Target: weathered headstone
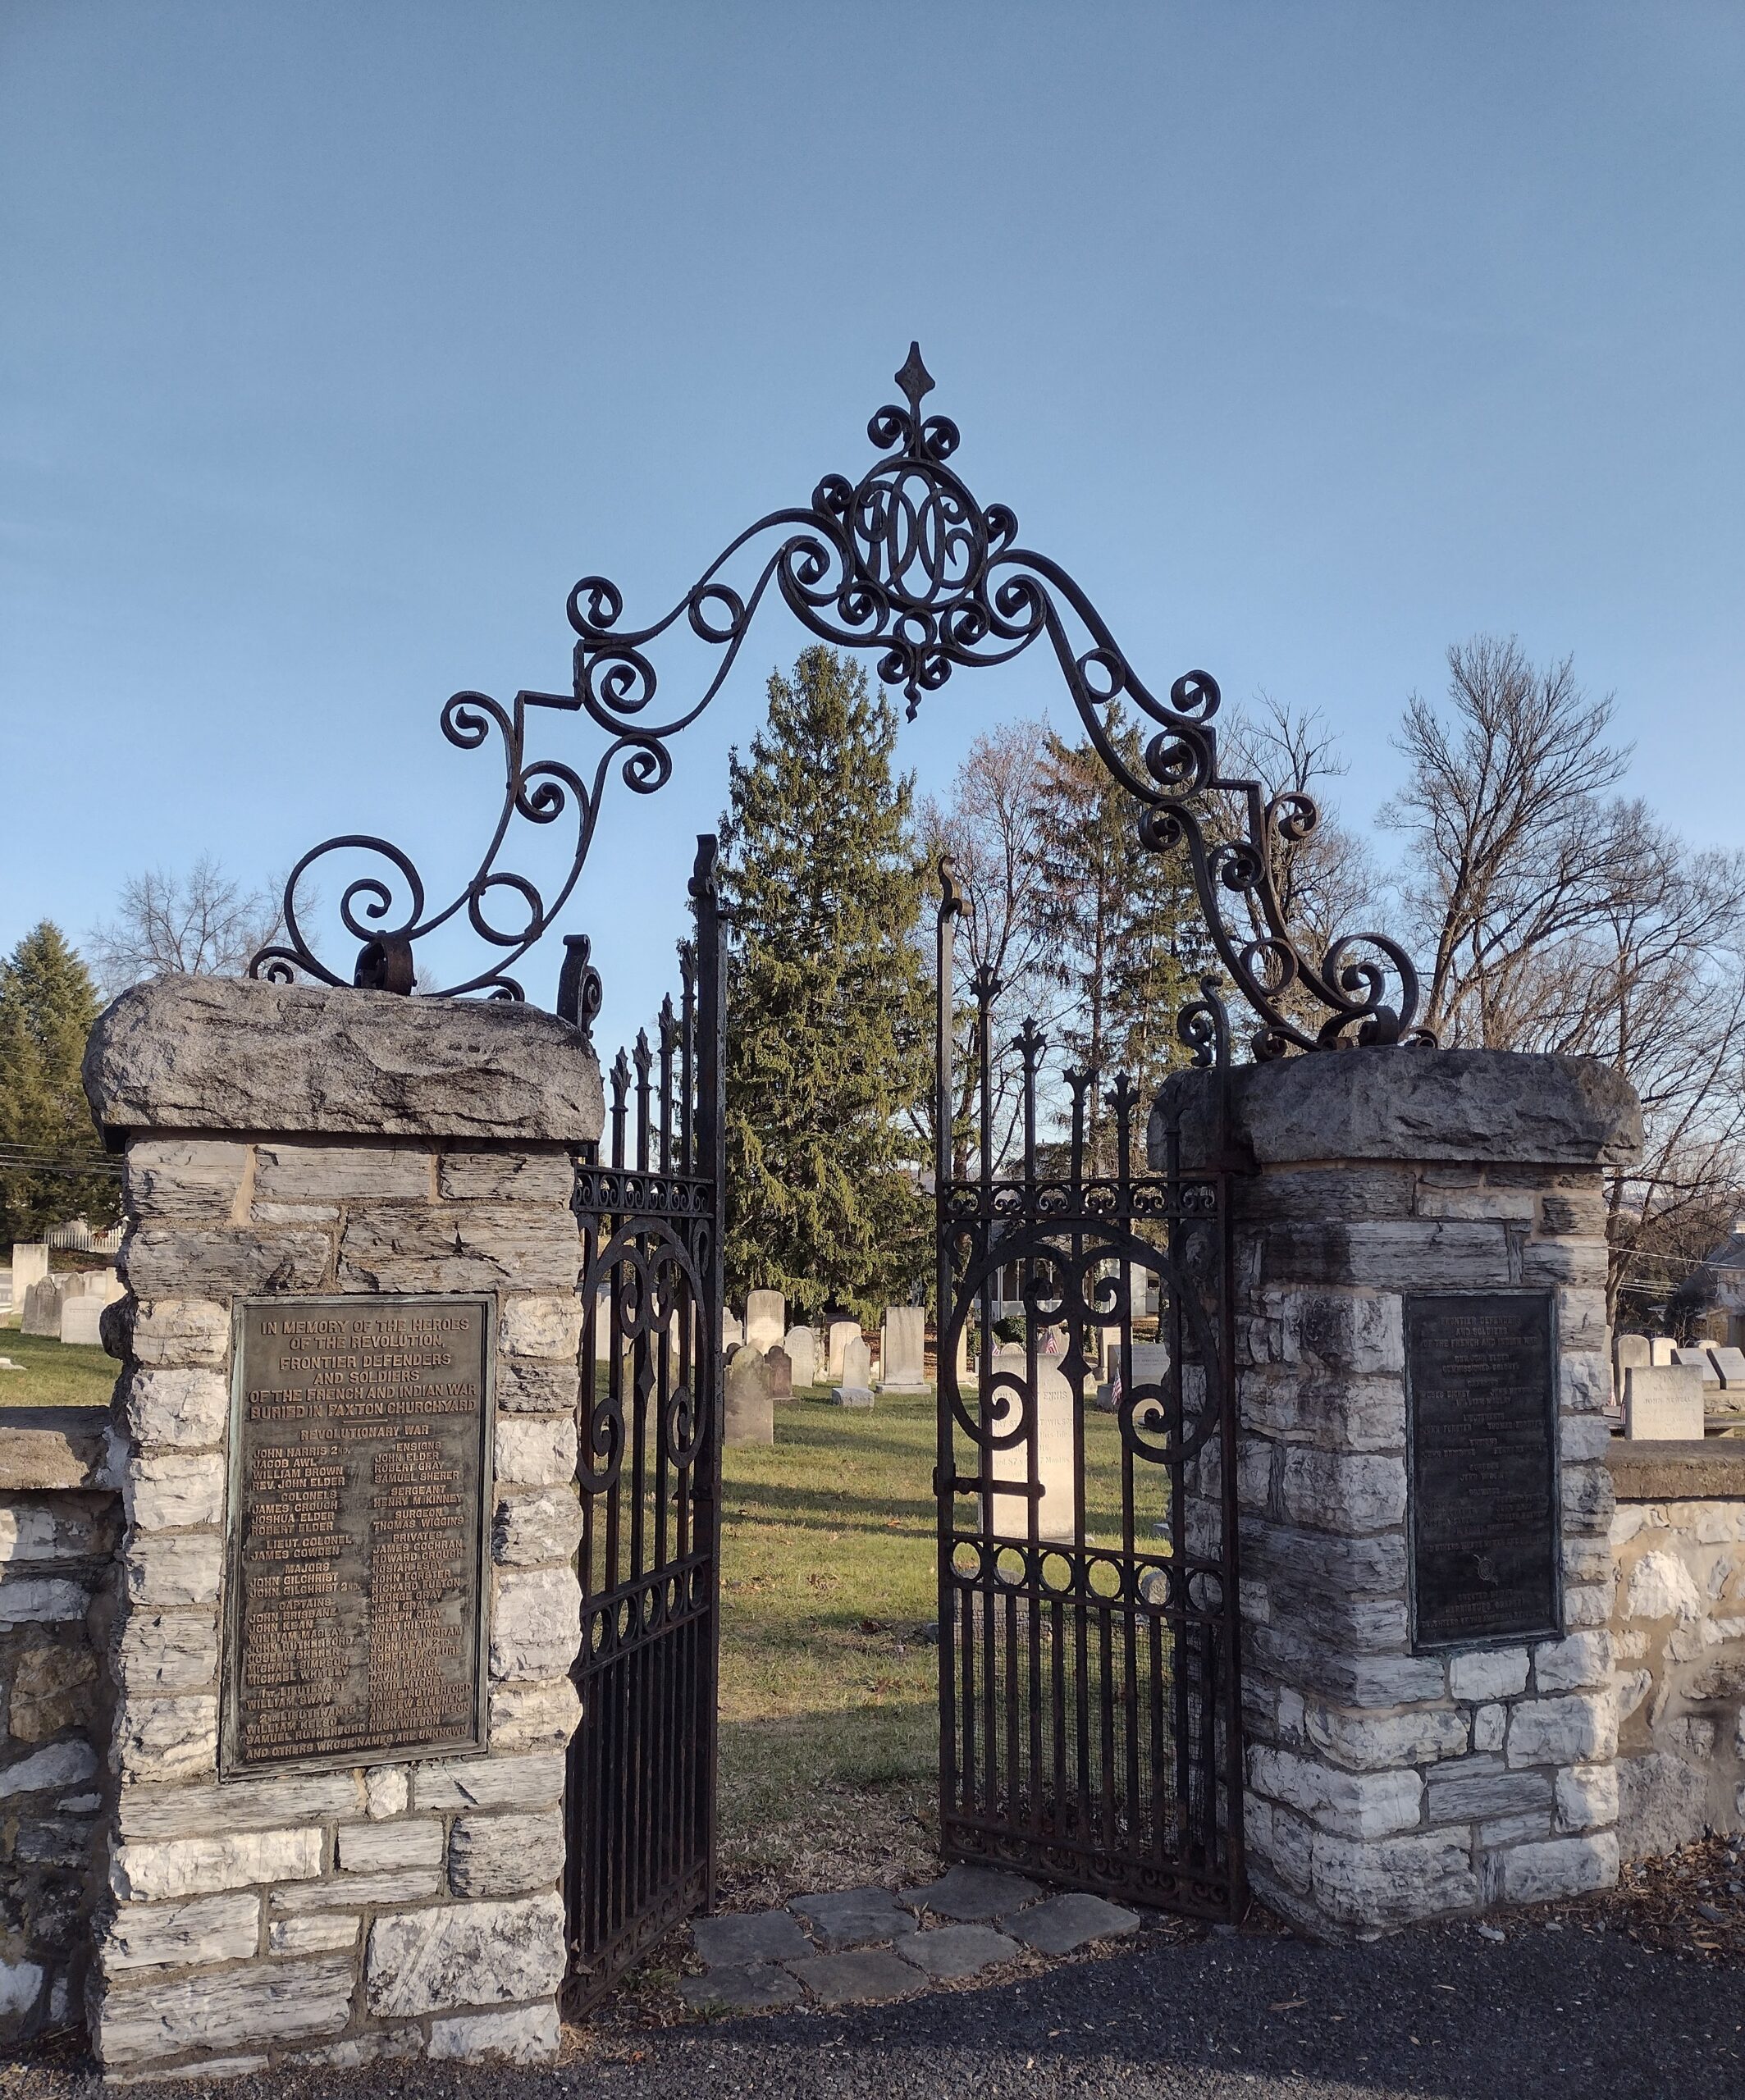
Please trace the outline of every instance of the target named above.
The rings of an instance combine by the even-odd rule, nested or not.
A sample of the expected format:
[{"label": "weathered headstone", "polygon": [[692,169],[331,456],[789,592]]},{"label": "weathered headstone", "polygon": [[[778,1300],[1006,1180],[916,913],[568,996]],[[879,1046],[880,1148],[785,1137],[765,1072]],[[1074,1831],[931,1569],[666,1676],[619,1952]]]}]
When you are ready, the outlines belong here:
[{"label": "weathered headstone", "polygon": [[1659,1336],[1650,1338],[1650,1367],[1661,1367],[1673,1365],[1676,1360],[1675,1352],[1676,1345],[1670,1337]]},{"label": "weathered headstone", "polygon": [[722,1315],[722,1345],[724,1351],[729,1354],[743,1344],[745,1338],[742,1323],[729,1309],[724,1307]]},{"label": "weathered headstone", "polygon": [[927,1390],[925,1367],[925,1308],[918,1305],[886,1308],[883,1334],[880,1390],[893,1392],[920,1392]]},{"label": "weathered headstone", "polygon": [[1719,1391],[1720,1386],[1720,1374],[1706,1348],[1699,1345],[1679,1347],[1674,1352],[1674,1362],[1677,1365],[1696,1368],[1699,1372],[1705,1388]]},{"label": "weathered headstone", "polygon": [[1650,1367],[1652,1360],[1650,1343],[1647,1336],[1638,1333],[1619,1332],[1615,1335],[1613,1347],[1615,1392],[1620,1403],[1624,1378],[1629,1369]]},{"label": "weathered headstone", "polygon": [[832,1381],[842,1380],[843,1372],[844,1353],[850,1341],[860,1338],[861,1332],[857,1322],[847,1319],[834,1319],[829,1323],[827,1332],[827,1376]]},{"label": "weathered headstone", "polygon": [[724,1376],[724,1441],[729,1445],[773,1445],[774,1439],[772,1393],[767,1365],[763,1354],[743,1344],[732,1349]]},{"label": "weathered headstone", "polygon": [[46,1243],[14,1243],[11,1251],[12,1301],[15,1308],[22,1306],[27,1291],[32,1285],[46,1279],[49,1271],[49,1250]]},{"label": "weathered headstone", "polygon": [[64,1344],[85,1346],[101,1346],[100,1322],[105,1300],[89,1293],[63,1299],[61,1314],[59,1340]]},{"label": "weathered headstone", "polygon": [[792,1398],[794,1384],[792,1360],[786,1349],[779,1345],[765,1351],[764,1360],[772,1399],[787,1399]]},{"label": "weathered headstone", "polygon": [[810,1388],[816,1383],[816,1339],[814,1330],[809,1326],[797,1325],[788,1331],[783,1344],[791,1363],[793,1386],[797,1388]]},{"label": "weathered headstone", "polygon": [[1634,1440],[1700,1440],[1704,1434],[1703,1388],[1701,1373],[1695,1367],[1675,1364],[1633,1367],[1626,1374],[1624,1399],[1626,1437]]},{"label": "weathered headstone", "polygon": [[1729,1393],[1745,1393],[1745,1351],[1736,1346],[1717,1346],[1710,1352],[1723,1389]]},{"label": "weathered headstone", "polygon": [[21,1330],[23,1334],[58,1339],[63,1293],[59,1280],[46,1276],[27,1288],[21,1305]]},{"label": "weathered headstone", "polygon": [[745,1344],[764,1352],[782,1344],[785,1331],[786,1306],[782,1292],[756,1289],[747,1294],[744,1331]]},{"label": "weathered headstone", "polygon": [[[1038,1354],[1036,1370],[1037,1479],[1044,1492],[1037,1505],[1037,1536],[1044,1540],[1071,1541],[1076,1533],[1075,1501],[1074,1402],[1070,1386],[1057,1362]],[[989,1469],[994,1480],[1029,1483],[1030,1463],[1027,1439],[989,1454]],[[995,1496],[995,1527],[1002,1536],[1023,1537],[1029,1531],[1028,1497],[1004,1493]],[[1026,1352],[1022,1344],[996,1349],[992,1363],[995,1372],[1009,1372],[1022,1381],[1026,1375]],[[1009,1413],[998,1427],[1008,1429],[1013,1418]]]},{"label": "weathered headstone", "polygon": [[834,1386],[832,1398],[836,1404],[848,1407],[870,1407],[875,1404],[871,1383],[870,1351],[866,1340],[857,1332],[845,1344],[839,1381]]}]

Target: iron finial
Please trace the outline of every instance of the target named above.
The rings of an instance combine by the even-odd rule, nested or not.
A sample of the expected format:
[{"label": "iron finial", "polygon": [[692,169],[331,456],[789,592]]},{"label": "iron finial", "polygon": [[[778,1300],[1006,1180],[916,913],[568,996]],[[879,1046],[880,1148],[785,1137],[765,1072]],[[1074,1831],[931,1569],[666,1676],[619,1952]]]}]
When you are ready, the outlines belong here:
[{"label": "iron finial", "polygon": [[923,362],[917,341],[911,341],[907,361],[893,377],[908,402],[911,414],[918,422],[920,403],[925,395],[934,389],[935,382]]}]

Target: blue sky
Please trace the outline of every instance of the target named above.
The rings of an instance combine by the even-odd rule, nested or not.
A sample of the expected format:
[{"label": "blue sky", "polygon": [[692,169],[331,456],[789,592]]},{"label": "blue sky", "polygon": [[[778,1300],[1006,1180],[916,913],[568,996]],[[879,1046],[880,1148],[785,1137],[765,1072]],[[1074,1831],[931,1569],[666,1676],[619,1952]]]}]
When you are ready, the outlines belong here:
[{"label": "blue sky", "polygon": [[[742,523],[868,460],[864,422],[918,335],[971,484],[1086,583],[1153,686],[1203,664],[1236,701],[1260,690],[1326,711],[1352,764],[1339,799],[1361,829],[1398,779],[1389,737],[1408,692],[1441,691],[1446,644],[1481,629],[1510,631],[1616,696],[1638,788],[1700,843],[1742,844],[1741,347],[1745,336],[1745,11],[1733,5],[177,5],[7,0],[0,30],[0,946],[47,914],[77,935],[106,911],[129,870],[210,853],[254,882],[329,832],[380,830],[457,885],[496,816],[489,760],[445,745],[436,715],[450,691],[564,685],[569,585],[596,568],[623,583],[632,618],[661,613]],[[798,641],[774,611],[654,801],[614,797],[569,924],[595,934],[612,1020],[634,1025],[665,987],[694,834],[721,810],[727,746],[756,728],[763,678]],[[969,738],[998,716],[1059,703],[1042,660],[952,680],[904,736],[923,788],[942,790]],[[596,733],[560,719],[553,753],[591,761]],[[529,963],[529,993],[550,998],[556,957]]]}]

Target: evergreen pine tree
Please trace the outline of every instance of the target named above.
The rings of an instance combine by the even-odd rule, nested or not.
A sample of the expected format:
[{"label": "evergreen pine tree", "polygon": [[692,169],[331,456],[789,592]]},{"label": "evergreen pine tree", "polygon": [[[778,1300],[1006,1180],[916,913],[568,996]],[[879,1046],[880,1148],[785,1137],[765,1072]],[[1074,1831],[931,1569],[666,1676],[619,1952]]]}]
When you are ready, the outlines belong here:
[{"label": "evergreen pine tree", "polygon": [[911,1115],[925,1099],[930,1077],[926,1034],[930,992],[916,935],[923,889],[910,829],[913,779],[892,774],[897,718],[856,662],[815,646],[769,682],[769,718],[745,759],[730,757],[729,812],[722,820],[724,898],[732,915],[726,1059],[728,1195],[725,1266],[729,1294],[768,1286],[813,1315],[835,1301],[871,1318],[883,1303],[902,1301],[929,1269],[928,1215],[913,1172]]},{"label": "evergreen pine tree", "polygon": [[[1087,1100],[1091,1157],[1106,1171],[1103,1096],[1117,1071],[1126,1071],[1147,1104],[1159,1082],[1185,1055],[1174,1030],[1176,1015],[1193,983],[1181,952],[1194,947],[1198,923],[1190,876],[1181,856],[1152,852],[1140,844],[1137,829],[1141,810],[1112,774],[1088,737],[1073,743],[1049,733],[1038,792],[1040,838],[1036,871],[1049,969],[1067,996],[1067,1014],[1058,1034],[1061,1046],[1078,1064],[1095,1068],[1102,1076],[1094,1100]],[[1130,768],[1143,772],[1143,738],[1140,728],[1116,706],[1107,717],[1108,734]]]},{"label": "evergreen pine tree", "polygon": [[[56,926],[46,920],[27,934],[0,970],[0,1144],[75,1159],[84,1153],[101,1160],[101,1148],[81,1087],[80,1068],[87,1037],[99,1008],[86,967]],[[107,1223],[116,1213],[117,1189],[112,1176],[33,1171],[14,1166],[0,1166],[0,1242],[34,1239],[76,1213],[96,1226]]]}]

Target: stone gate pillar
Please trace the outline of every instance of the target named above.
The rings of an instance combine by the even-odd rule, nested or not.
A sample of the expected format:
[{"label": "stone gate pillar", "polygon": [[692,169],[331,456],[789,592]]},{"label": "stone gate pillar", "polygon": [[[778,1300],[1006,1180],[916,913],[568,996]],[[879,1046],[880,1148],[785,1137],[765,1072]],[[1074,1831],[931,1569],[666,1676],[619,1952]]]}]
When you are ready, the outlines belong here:
[{"label": "stone gate pillar", "polygon": [[[1607,1887],[1617,1876],[1615,1723],[1610,1693],[1610,1489],[1602,1408],[1610,1388],[1601,1169],[1636,1156],[1640,1112],[1629,1085],[1595,1061],[1482,1052],[1354,1049],[1237,1069],[1232,1076],[1232,1153],[1253,1169],[1237,1185],[1236,1239],[1247,1858],[1255,1892],[1318,1937],[1365,1938],[1408,1922]],[[1178,1075],[1204,1155],[1212,1075]]]},{"label": "stone gate pillar", "polygon": [[562,1802],[578,1630],[575,1408],[579,1235],[571,1209],[573,1152],[602,1127],[597,1062],[573,1027],[526,1007],[173,977],[125,994],[93,1031],[85,1078],[97,1121],[126,1153],[124,1298],[109,1313],[105,1337],[120,1360],[108,1469],[126,1508],[119,1614],[108,1661],[115,1697],[89,2016],[95,2049],[107,2070],[240,2070],[286,2060],[347,2066],[384,2057],[549,2058],[566,1963]]}]

